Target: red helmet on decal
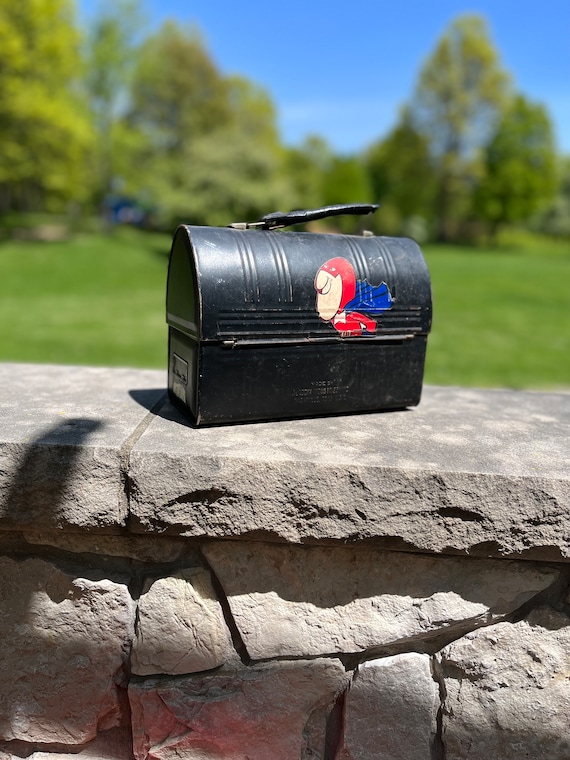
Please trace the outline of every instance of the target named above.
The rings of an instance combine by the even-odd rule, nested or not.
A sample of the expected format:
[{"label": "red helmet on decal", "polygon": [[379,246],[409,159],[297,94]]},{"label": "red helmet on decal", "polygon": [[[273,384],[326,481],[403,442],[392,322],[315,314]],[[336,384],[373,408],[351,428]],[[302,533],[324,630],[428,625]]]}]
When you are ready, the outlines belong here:
[{"label": "red helmet on decal", "polygon": [[340,300],[339,311],[350,301],[355,297],[356,291],[356,277],[353,266],[345,258],[337,257],[329,260],[324,263],[317,272],[315,279],[315,287],[318,292],[317,281],[320,272],[325,272],[333,277],[340,276],[342,284],[342,294]]}]

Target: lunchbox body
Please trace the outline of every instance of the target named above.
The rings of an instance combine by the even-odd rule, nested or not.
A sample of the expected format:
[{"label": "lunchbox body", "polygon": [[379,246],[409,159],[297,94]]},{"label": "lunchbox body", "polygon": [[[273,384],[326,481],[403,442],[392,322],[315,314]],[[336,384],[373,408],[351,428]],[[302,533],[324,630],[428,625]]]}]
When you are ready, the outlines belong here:
[{"label": "lunchbox body", "polygon": [[213,424],[385,410],[416,405],[420,401],[427,339],[431,323],[431,294],[428,270],[418,245],[410,239],[183,226],[176,231],[170,257],[167,291],[167,320],[169,327],[169,357],[168,384],[171,400],[196,424]]}]

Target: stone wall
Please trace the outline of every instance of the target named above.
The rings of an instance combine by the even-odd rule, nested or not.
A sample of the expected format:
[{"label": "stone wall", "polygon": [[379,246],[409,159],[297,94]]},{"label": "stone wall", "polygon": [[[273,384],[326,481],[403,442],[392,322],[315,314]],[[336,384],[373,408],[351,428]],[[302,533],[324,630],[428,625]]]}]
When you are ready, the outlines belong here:
[{"label": "stone wall", "polygon": [[51,760],[71,756],[106,759],[215,760],[423,760],[498,759],[567,760],[570,755],[570,470],[567,460],[570,395],[427,388],[419,408],[403,412],[196,430],[186,424],[166,400],[161,372],[0,364],[0,757]]}]

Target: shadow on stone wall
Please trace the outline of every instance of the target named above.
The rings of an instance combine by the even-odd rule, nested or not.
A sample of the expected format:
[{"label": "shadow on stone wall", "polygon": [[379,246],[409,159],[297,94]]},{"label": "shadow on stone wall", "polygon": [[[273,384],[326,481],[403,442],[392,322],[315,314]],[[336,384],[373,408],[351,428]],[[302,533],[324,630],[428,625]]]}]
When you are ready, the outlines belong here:
[{"label": "shadow on stone wall", "polygon": [[[14,451],[7,453],[9,458],[15,460],[15,471],[6,489],[5,496],[0,502],[0,518],[2,527],[14,528],[20,525],[43,524],[48,523],[60,527],[60,516],[67,498],[69,483],[76,469],[81,451],[87,438],[103,427],[104,423],[100,420],[85,418],[67,418],[59,423],[48,428],[40,435],[33,438],[26,444],[21,453],[14,447]],[[10,467],[11,463],[8,458],[7,466]]]},{"label": "shadow on stone wall", "polygon": [[[2,645],[0,652],[2,679],[0,686],[0,752],[26,756],[33,749],[58,750],[62,741],[61,732],[52,729],[68,700],[70,713],[89,713],[89,703],[101,703],[101,695],[89,693],[91,674],[96,667],[107,673],[107,681],[112,684],[112,673],[116,668],[116,654],[105,650],[105,642],[98,637],[96,608],[105,595],[118,595],[114,583],[94,590],[95,584],[87,580],[76,581],[52,564],[38,558],[23,558],[0,556],[0,626]],[[69,510],[70,484],[76,474],[80,453],[87,439],[105,424],[98,419],[68,418],[48,428],[25,445],[5,449],[3,460],[4,475],[13,468],[13,474],[0,497],[0,517],[2,526],[14,532],[22,525],[64,527],[63,512]],[[65,741],[79,746],[91,738],[79,729],[75,736],[67,736]],[[111,712],[114,708],[112,697],[104,698]],[[92,725],[96,725],[100,717],[93,714]],[[86,699],[76,698],[84,690]],[[80,721],[71,720],[70,724],[81,725]]]}]

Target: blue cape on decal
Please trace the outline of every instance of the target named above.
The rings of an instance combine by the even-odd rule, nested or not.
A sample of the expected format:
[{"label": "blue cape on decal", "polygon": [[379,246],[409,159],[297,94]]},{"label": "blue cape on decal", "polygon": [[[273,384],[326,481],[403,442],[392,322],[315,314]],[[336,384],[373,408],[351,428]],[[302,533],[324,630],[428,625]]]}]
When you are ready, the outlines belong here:
[{"label": "blue cape on decal", "polygon": [[372,286],[365,280],[359,280],[356,284],[356,294],[354,298],[344,306],[344,310],[349,311],[360,311],[369,314],[373,314],[382,312],[391,308],[393,303],[392,297],[387,285],[384,281],[378,286]]}]

